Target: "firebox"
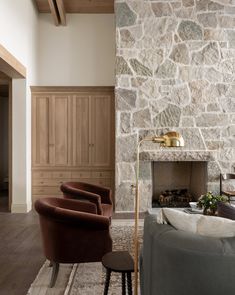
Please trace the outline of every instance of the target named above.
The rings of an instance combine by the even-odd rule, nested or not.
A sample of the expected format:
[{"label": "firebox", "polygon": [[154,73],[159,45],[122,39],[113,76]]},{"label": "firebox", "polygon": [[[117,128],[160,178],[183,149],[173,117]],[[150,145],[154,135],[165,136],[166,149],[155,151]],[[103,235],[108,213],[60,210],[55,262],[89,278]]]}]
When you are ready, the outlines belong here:
[{"label": "firebox", "polygon": [[155,162],[152,162],[153,190],[152,207],[188,207],[190,201],[197,201],[200,196],[206,192],[208,178],[207,175],[207,161],[162,161],[164,162],[159,161]]}]

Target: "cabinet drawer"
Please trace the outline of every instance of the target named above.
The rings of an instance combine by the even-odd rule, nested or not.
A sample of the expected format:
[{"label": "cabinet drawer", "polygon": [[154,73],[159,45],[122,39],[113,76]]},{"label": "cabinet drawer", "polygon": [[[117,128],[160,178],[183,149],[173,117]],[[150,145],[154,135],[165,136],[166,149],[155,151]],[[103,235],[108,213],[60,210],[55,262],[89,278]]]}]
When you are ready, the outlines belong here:
[{"label": "cabinet drawer", "polygon": [[45,196],[53,194],[62,194],[59,187],[33,187],[33,194],[38,195],[45,195]]},{"label": "cabinet drawer", "polygon": [[94,179],[96,178],[92,179],[91,178],[91,183],[103,186],[110,187],[111,183],[111,180],[109,179],[100,178],[100,179],[98,178]]},{"label": "cabinet drawer", "polygon": [[39,179],[52,178],[52,172],[48,171],[36,171],[38,172],[33,172],[33,178],[36,179],[38,178]]},{"label": "cabinet drawer", "polygon": [[92,172],[92,178],[107,178],[111,177],[111,172],[109,171],[95,171],[97,172]]},{"label": "cabinet drawer", "polygon": [[33,185],[36,186],[60,186],[63,182],[67,182],[68,180],[51,179],[50,179],[34,179],[33,181]]},{"label": "cabinet drawer", "polygon": [[62,178],[63,179],[67,179],[65,178],[70,179],[71,177],[71,172],[69,171],[54,171],[56,172],[52,172],[52,176],[54,179],[58,179]]},{"label": "cabinet drawer", "polygon": [[91,172],[89,171],[75,171],[77,172],[72,172],[72,178],[78,178],[76,179],[85,178],[90,178],[91,176]]}]

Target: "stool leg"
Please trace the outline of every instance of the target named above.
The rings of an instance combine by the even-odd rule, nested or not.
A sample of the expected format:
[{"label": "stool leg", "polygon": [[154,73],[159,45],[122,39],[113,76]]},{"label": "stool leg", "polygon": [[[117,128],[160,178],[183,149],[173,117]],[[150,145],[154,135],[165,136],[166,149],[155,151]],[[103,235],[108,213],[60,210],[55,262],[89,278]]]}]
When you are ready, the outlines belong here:
[{"label": "stool leg", "polygon": [[105,282],[104,295],[108,295],[109,284],[110,282],[111,271],[108,269],[106,269],[106,277]]},{"label": "stool leg", "polygon": [[122,295],[126,295],[126,274],[124,271],[122,274]]},{"label": "stool leg", "polygon": [[128,295],[132,295],[132,281],[131,272],[129,272],[127,273],[127,277],[128,291]]}]

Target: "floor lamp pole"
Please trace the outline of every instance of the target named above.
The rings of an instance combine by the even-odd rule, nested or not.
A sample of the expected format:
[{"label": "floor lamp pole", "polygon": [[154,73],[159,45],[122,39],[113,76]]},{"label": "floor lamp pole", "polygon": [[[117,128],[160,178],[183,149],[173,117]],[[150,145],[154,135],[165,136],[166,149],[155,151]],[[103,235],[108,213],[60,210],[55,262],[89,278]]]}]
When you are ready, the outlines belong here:
[{"label": "floor lamp pole", "polygon": [[139,170],[140,166],[139,162],[140,147],[143,142],[148,141],[155,143],[158,143],[165,147],[183,147],[184,145],[184,140],[182,136],[177,132],[173,131],[170,131],[163,135],[164,136],[159,136],[147,137],[143,139],[138,142],[136,152],[137,152],[136,165],[136,181],[135,208],[135,219],[134,240],[134,295],[138,295],[138,284],[139,278],[138,271],[139,249],[139,239],[138,235],[139,225],[139,206],[140,202],[139,189]]},{"label": "floor lamp pole", "polygon": [[136,170],[136,185],[135,204],[135,220],[134,239],[134,295],[138,295],[138,267],[139,247],[138,231],[139,223],[139,149],[141,144],[143,140],[138,143],[137,148]]},{"label": "floor lamp pole", "polygon": [[144,141],[160,142],[159,143],[163,142],[162,137],[154,137],[156,141],[153,141],[153,140],[152,136],[151,138],[147,137],[139,141],[137,145],[136,153],[137,158],[136,159],[136,180],[135,207],[135,220],[134,239],[134,295],[138,295],[138,284],[139,278],[138,271],[138,267],[139,247],[139,239],[138,235],[139,223],[139,205],[140,201],[139,190],[139,161],[139,151],[141,145]]}]

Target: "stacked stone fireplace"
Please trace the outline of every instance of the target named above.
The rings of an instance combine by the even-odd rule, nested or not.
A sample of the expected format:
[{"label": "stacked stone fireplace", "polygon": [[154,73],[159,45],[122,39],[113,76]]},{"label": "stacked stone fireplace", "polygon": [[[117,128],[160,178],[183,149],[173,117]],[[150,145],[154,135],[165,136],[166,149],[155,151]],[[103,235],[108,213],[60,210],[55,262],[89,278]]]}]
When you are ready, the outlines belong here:
[{"label": "stacked stone fireplace", "polygon": [[140,174],[141,211],[145,211],[152,207],[153,187],[152,176],[152,162],[165,161],[176,161],[207,162],[207,174],[206,189],[219,193],[219,173],[224,172],[234,172],[235,156],[234,149],[235,141],[235,3],[231,0],[171,0],[167,1],[133,0],[116,0],[116,7],[116,145],[116,211],[134,211],[134,191],[131,187],[135,182],[136,145],[139,139],[149,135],[160,135],[169,130],[179,131],[185,139],[185,147],[181,149],[165,149],[153,144],[143,144],[140,156],[141,161]]}]

